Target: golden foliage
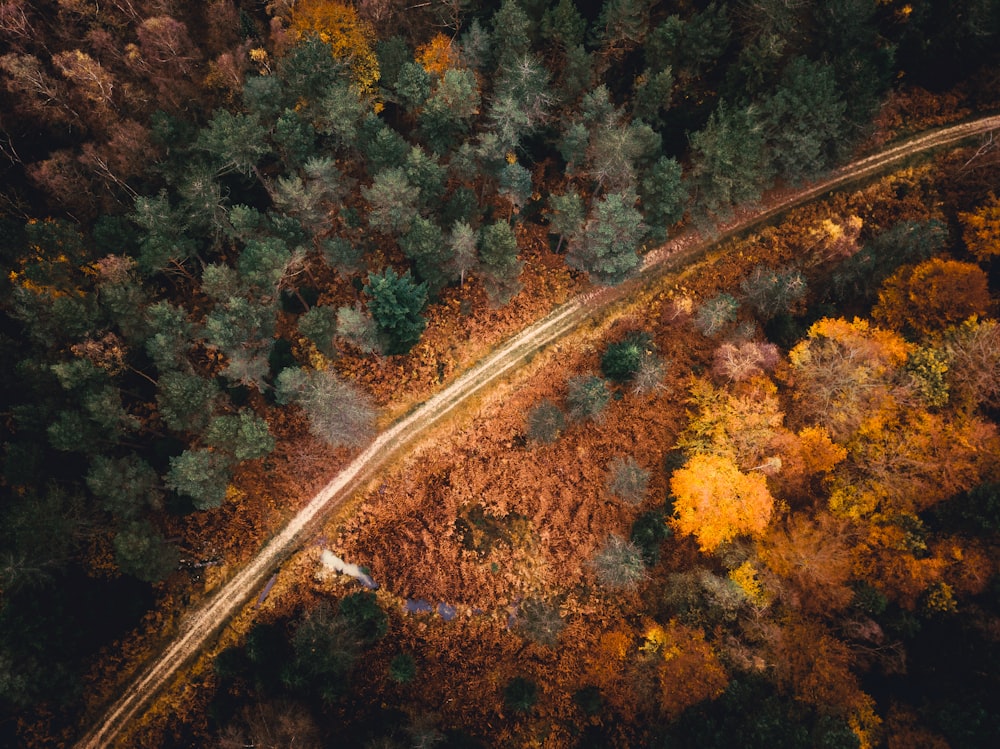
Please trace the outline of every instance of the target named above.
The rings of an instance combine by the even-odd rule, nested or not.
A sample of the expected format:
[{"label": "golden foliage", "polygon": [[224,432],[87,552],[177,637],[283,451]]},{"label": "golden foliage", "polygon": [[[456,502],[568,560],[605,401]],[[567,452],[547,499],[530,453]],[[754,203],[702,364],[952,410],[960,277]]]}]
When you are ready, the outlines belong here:
[{"label": "golden foliage", "polygon": [[884,282],[878,294],[878,302],[872,311],[872,317],[893,329],[911,328],[919,334],[926,334],[960,322],[972,316],[984,315],[989,309],[991,304],[987,274],[975,264],[940,258],[933,258],[914,266],[903,266]]},{"label": "golden foliage", "polygon": [[989,199],[982,205],[974,211],[966,213],[959,213],[959,219],[963,227],[963,238],[969,251],[980,261],[986,260],[992,256],[1000,253],[1000,199],[991,193]]},{"label": "golden foliage", "polygon": [[758,535],[767,527],[773,511],[774,501],[767,487],[765,477],[758,473],[742,473],[731,458],[720,455],[697,454],[672,475],[670,486],[675,498],[675,526],[681,533],[694,535],[702,552],[712,552],[723,543],[743,534]]},{"label": "golden foliage", "polygon": [[756,606],[762,608],[770,604],[772,597],[770,593],[764,586],[760,580],[756,569],[751,561],[747,560],[737,567],[731,570],[728,576],[740,589],[751,603]]},{"label": "golden foliage", "polygon": [[441,77],[448,70],[456,68],[459,63],[459,57],[451,38],[441,33],[437,33],[430,41],[416,48],[415,59],[429,74]]},{"label": "golden foliage", "polygon": [[293,8],[290,28],[295,38],[301,39],[313,34],[331,46],[334,58],[347,62],[352,70],[357,88],[362,94],[370,94],[375,92],[380,76],[378,61],[374,50],[375,34],[373,28],[359,17],[355,7],[333,0],[300,0]]},{"label": "golden foliage", "polygon": [[809,426],[798,431],[801,453],[807,472],[814,475],[828,473],[847,457],[847,449],[833,442],[829,433],[825,428],[817,426]]},{"label": "golden foliage", "polygon": [[662,643],[657,651],[657,668],[660,696],[660,708],[669,716],[675,716],[696,703],[719,696],[728,684],[728,677],[722,665],[701,629],[689,627],[672,620],[664,627],[656,626],[655,636]]}]

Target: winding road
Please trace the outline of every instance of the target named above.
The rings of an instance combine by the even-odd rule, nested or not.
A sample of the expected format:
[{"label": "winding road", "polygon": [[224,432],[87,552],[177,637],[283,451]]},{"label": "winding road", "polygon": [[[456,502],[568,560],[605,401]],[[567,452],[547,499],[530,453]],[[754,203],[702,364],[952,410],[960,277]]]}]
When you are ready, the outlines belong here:
[{"label": "winding road", "polygon": [[707,239],[689,230],[646,256],[639,276],[622,286],[589,291],[564,304],[505,343],[466,373],[382,433],[271,539],[250,562],[182,621],[177,636],[152,660],[144,666],[92,729],[75,745],[79,749],[96,749],[115,746],[128,725],[146,710],[160,691],[194,658],[266,582],[277,566],[294,552],[311,533],[319,528],[335,509],[351,497],[408,448],[414,447],[427,430],[463,403],[590,318],[668,272],[682,267],[722,240],[835,189],[879,173],[917,154],[953,145],[1000,129],[1000,116],[991,116],[923,134],[843,167],[821,181],[787,194],[775,194],[762,207],[746,212]]}]

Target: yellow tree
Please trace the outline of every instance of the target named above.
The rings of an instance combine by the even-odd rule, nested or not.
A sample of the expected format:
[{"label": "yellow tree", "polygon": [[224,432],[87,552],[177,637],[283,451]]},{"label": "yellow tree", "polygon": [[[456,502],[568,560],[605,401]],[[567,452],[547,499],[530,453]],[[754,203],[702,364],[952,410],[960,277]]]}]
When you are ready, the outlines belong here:
[{"label": "yellow tree", "polygon": [[1000,199],[991,194],[988,200],[974,211],[967,213],[960,213],[959,218],[963,226],[963,238],[969,251],[979,260],[985,260],[993,255],[1000,254]]},{"label": "yellow tree", "polygon": [[768,525],[773,512],[774,500],[767,487],[765,477],[759,473],[742,473],[732,458],[723,455],[697,454],[672,475],[670,485],[674,498],[675,517],[673,523],[680,532],[694,536],[702,552],[712,552],[725,542],[744,534],[755,536],[760,535]]},{"label": "yellow tree", "polygon": [[374,93],[380,77],[379,65],[374,49],[375,36],[373,28],[359,16],[355,8],[336,0],[300,0],[293,8],[291,19],[291,31],[298,40],[313,34],[331,47],[333,56],[348,63],[354,75],[355,84],[361,93]]}]

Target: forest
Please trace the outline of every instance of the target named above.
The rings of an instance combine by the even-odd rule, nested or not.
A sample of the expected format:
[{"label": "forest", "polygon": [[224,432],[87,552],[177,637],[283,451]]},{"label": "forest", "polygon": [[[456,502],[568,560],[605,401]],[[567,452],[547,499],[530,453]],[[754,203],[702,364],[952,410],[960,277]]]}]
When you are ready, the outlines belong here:
[{"label": "forest", "polygon": [[[190,609],[211,595],[374,437],[519,331],[579,294],[632,281],[650,252],[687,231],[709,236],[737,216],[911,135],[1000,111],[1000,1],[930,0],[501,0],[0,0],[0,745],[62,747],[79,739]],[[239,616],[120,744],[147,747],[728,747],[906,748],[993,747],[1000,708],[1000,323],[1000,152],[992,135],[957,150],[930,154],[732,237],[537,356],[393,466],[283,566],[261,598]],[[324,548],[362,566],[377,591],[323,568]]]}]

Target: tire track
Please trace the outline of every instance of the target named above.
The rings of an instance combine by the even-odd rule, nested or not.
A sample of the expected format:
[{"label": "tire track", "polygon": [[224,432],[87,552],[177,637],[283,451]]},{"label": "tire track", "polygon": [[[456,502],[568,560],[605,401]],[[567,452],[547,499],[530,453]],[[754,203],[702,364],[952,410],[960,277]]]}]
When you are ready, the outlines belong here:
[{"label": "tire track", "polygon": [[276,567],[296,550],[306,536],[320,526],[331,513],[407,449],[413,447],[423,433],[465,402],[591,317],[685,263],[730,236],[758,225],[785,211],[852,182],[863,180],[913,155],[948,146],[1000,128],[1000,116],[991,116],[924,134],[843,167],[824,180],[791,193],[773,195],[763,207],[742,214],[708,238],[690,229],[646,256],[638,279],[614,288],[604,288],[585,292],[522,331],[453,382],[382,433],[274,536],[246,566],[182,621],[177,635],[152,662],[144,665],[123,694],[112,704],[100,720],[75,746],[79,749],[100,749],[113,746],[125,729],[232,618],[266,582]]}]

